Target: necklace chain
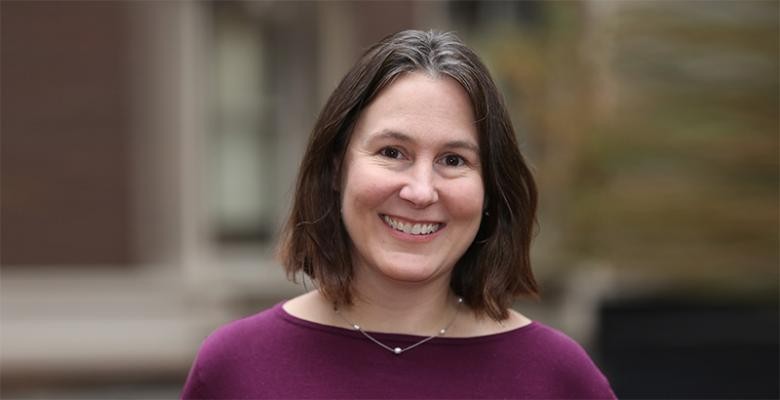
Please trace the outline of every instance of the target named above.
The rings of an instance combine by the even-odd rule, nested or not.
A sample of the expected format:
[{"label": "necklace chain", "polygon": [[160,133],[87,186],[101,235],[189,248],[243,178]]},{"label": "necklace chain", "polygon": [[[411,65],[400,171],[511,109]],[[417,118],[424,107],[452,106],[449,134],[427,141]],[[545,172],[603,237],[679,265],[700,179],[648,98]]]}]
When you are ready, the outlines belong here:
[{"label": "necklace chain", "polygon": [[338,307],[334,306],[335,313],[341,317],[346,323],[352,327],[352,329],[359,332],[368,339],[383,348],[397,355],[419,346],[437,337],[442,336],[445,334],[454,322],[457,316],[460,306],[463,302],[462,298],[458,296],[456,310],[452,318],[446,326],[441,329],[435,334],[427,337],[411,345],[404,348],[400,347],[391,347],[383,343],[364,330],[362,328],[359,324],[354,323],[341,313]]}]

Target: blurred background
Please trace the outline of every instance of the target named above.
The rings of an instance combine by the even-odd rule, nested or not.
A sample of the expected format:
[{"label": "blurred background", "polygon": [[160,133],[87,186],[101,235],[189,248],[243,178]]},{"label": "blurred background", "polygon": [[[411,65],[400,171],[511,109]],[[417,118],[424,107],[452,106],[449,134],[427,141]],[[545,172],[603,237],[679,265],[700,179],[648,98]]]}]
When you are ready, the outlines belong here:
[{"label": "blurred background", "polygon": [[534,167],[542,197],[533,260],[544,293],[541,302],[518,301],[517,309],[574,337],[586,347],[622,398],[778,398],[778,244],[780,13],[778,1],[376,1],[372,2],[218,1],[5,1],[0,2],[2,173],[0,382],[3,398],[176,398],[201,340],[221,323],[252,314],[305,290],[287,281],[273,254],[276,237],[289,206],[295,175],[310,129],[327,96],[363,50],[386,35],[407,28],[454,31],[483,57],[507,100],[523,150]]}]

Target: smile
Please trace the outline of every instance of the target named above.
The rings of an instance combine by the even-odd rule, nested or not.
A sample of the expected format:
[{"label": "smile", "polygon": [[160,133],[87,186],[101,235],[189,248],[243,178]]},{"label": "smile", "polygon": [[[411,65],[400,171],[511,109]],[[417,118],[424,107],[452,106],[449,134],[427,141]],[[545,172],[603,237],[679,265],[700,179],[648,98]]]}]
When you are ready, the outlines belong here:
[{"label": "smile", "polygon": [[395,219],[387,215],[381,215],[381,217],[386,224],[395,230],[403,233],[422,236],[432,234],[439,230],[444,224],[440,223],[417,223],[407,222]]}]

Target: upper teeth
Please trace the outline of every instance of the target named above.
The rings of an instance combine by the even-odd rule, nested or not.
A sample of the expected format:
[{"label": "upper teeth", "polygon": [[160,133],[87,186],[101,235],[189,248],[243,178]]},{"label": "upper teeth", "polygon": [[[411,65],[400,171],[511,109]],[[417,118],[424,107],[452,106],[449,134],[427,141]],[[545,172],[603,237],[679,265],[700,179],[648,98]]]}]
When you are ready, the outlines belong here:
[{"label": "upper teeth", "polygon": [[395,220],[390,217],[385,215],[383,218],[385,222],[396,230],[404,232],[408,234],[419,235],[432,234],[430,233],[436,232],[440,228],[441,224],[436,223],[426,224],[414,224],[406,223],[399,221]]}]

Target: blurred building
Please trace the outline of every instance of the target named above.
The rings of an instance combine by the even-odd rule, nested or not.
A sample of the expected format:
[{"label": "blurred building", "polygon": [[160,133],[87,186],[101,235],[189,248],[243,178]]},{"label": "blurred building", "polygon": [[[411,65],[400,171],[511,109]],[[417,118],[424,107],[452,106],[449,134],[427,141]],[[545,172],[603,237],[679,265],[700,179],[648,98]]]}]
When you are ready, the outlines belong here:
[{"label": "blurred building", "polygon": [[[247,1],[155,2],[5,1],[0,2],[2,219],[0,261],[2,265],[0,357],[4,397],[175,397],[200,342],[215,326],[259,310],[305,290],[288,282],[273,256],[274,240],[288,209],[297,166],[320,106],[361,51],[385,35],[405,28],[454,30],[483,57],[506,97],[524,150],[535,167],[542,195],[540,230],[533,257],[545,291],[543,303],[519,303],[530,316],[557,326],[584,343],[603,362],[619,393],[635,396],[772,397],[766,376],[776,376],[777,358],[778,213],[778,3],[773,1],[640,1],[526,2],[430,1],[327,2]],[[640,333],[670,322],[663,310],[681,311],[680,304],[715,304],[714,321],[738,322],[760,335],[717,337],[701,351],[724,349],[752,358],[725,358],[756,378],[754,392],[693,390],[662,374],[665,358],[657,364],[640,361],[676,345],[692,350],[720,326],[709,320],[686,331],[685,340],[637,341]],[[726,369],[675,372],[695,385],[715,378]],[[659,391],[646,388],[645,376]]]}]

